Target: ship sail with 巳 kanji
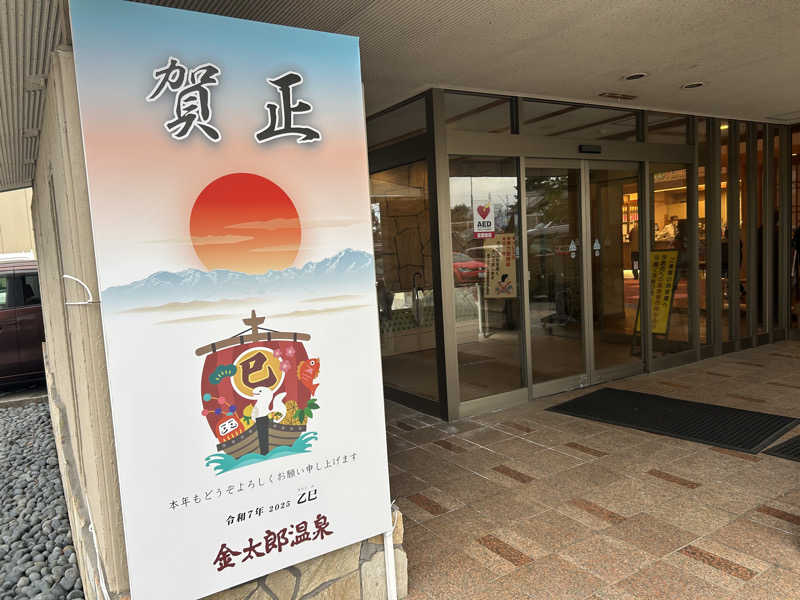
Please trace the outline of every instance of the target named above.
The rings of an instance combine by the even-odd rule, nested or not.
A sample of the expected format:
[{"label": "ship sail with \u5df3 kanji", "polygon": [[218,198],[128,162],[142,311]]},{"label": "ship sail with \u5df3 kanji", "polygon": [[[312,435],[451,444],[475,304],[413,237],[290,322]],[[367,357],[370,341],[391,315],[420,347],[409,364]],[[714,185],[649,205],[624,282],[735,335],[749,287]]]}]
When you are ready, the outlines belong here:
[{"label": "ship sail with \u5df3 kanji", "polygon": [[266,321],[252,310],[250,317],[242,320],[249,328],[230,337],[198,348],[194,354],[206,357],[203,367],[201,389],[202,414],[216,439],[218,453],[207,457],[206,463],[219,473],[251,463],[310,450],[311,442],[317,439],[317,433],[307,431],[309,421],[319,407],[315,393],[319,384],[315,382],[320,370],[320,358],[310,357],[305,345],[311,339],[307,333],[274,331],[260,326]]}]

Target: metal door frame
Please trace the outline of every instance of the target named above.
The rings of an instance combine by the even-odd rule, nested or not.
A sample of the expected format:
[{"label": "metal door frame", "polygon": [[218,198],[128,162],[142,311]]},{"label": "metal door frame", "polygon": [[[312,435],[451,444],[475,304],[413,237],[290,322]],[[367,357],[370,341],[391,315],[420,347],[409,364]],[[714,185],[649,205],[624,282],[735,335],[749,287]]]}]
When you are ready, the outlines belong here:
[{"label": "metal door frame", "polygon": [[[641,162],[635,161],[572,159],[561,159],[521,157],[521,183],[525,180],[527,167],[580,170],[579,233],[579,243],[581,309],[582,348],[585,368],[584,373],[530,385],[530,395],[533,399],[571,389],[588,386],[645,372],[647,358],[645,341],[649,327],[644,310],[641,318],[642,354],[640,361],[603,369],[596,369],[594,346],[594,310],[592,268],[591,191],[590,170],[604,168],[633,169],[637,171],[638,187],[640,250],[640,298],[644,298],[642,290],[644,282],[649,280],[649,263],[642,258],[642,237],[648,235],[642,222],[642,206],[646,197],[642,190]],[[527,326],[527,354],[534,360],[530,324],[530,305],[529,286],[526,286],[525,310]],[[533,381],[531,364],[528,381]],[[526,271],[526,281],[530,280],[530,272]],[[523,254],[527,257],[527,248]]]},{"label": "metal door frame", "polygon": [[[530,311],[530,286],[526,285],[524,302],[526,319],[526,343],[527,353],[530,358],[528,382],[530,380],[529,393],[530,398],[543,397],[567,390],[590,385],[590,369],[592,362],[588,355],[593,355],[592,348],[587,342],[586,294],[591,288],[591,280],[587,286],[584,255],[584,249],[587,248],[584,219],[586,211],[586,196],[588,189],[584,184],[588,173],[586,169],[587,160],[529,157],[520,157],[521,190],[523,189],[527,167],[547,169],[577,169],[580,173],[580,198],[578,204],[579,244],[580,278],[581,310],[581,321],[580,325],[582,349],[584,360],[584,372],[539,383],[533,383],[533,353]],[[527,236],[525,251],[521,253],[525,260],[526,284],[531,280],[528,262]],[[525,207],[525,231],[527,235],[527,207]],[[589,301],[591,311],[591,297]]]},{"label": "metal door frame", "polygon": [[[582,196],[584,250],[581,254],[583,266],[586,270],[583,278],[587,289],[593,293],[584,300],[584,309],[591,312],[585,313],[592,316],[592,320],[586,319],[587,350],[589,385],[594,385],[607,381],[631,376],[645,372],[649,363],[650,349],[650,303],[641,301],[649,297],[649,201],[648,176],[643,177],[648,171],[649,162],[627,161],[582,160],[582,180],[584,188]],[[594,324],[593,279],[591,260],[592,239],[591,222],[591,183],[590,174],[593,169],[598,170],[603,168],[632,169],[636,171],[637,183],[638,219],[640,258],[640,274],[639,278],[641,355],[640,361],[601,369],[596,368],[594,346]]]},{"label": "metal door frame", "polygon": [[[431,399],[383,384],[384,397],[424,413],[447,420],[452,417],[447,400],[447,383],[445,378],[444,311],[442,275],[440,268],[440,238],[439,217],[440,203],[438,198],[436,149],[434,138],[434,114],[432,89],[391,107],[393,108],[421,100],[425,101],[425,113],[426,127],[425,131],[404,140],[368,152],[368,175],[383,171],[419,162],[426,163],[427,168],[431,242],[434,307],[434,329],[436,362],[437,398]],[[371,116],[368,120],[380,116],[383,112]]]},{"label": "metal door frame", "polygon": [[[440,248],[442,313],[444,324],[445,373],[449,419],[455,419],[524,403],[528,400],[588,385],[586,374],[532,385],[532,372],[530,314],[529,306],[524,310],[523,357],[527,387],[497,395],[461,402],[453,302],[450,228],[449,175],[449,157],[453,155],[496,156],[516,158],[522,183],[527,163],[536,160],[563,165],[563,160],[571,160],[590,168],[589,163],[622,162],[639,165],[640,297],[646,298],[649,288],[649,239],[650,221],[648,172],[650,163],[679,163],[688,165],[690,177],[695,177],[696,149],[689,134],[686,144],[650,143],[646,141],[646,111],[640,111],[638,121],[639,141],[602,141],[600,154],[591,154],[591,160],[583,150],[583,145],[596,146],[598,141],[556,137],[523,135],[514,127],[507,133],[493,133],[460,130],[448,127],[444,107],[444,89],[434,88],[431,92],[434,120],[433,126],[436,170],[435,190],[438,208],[438,227]],[[650,306],[646,301],[641,309],[643,366],[630,372],[628,367],[595,373],[595,383],[653,369],[655,363],[661,368],[661,359],[653,360],[649,336]],[[664,358],[669,361],[689,362],[700,354],[698,350]],[[520,254],[526,287],[529,276],[527,249]],[[527,210],[523,210],[520,198],[521,230],[527,232]],[[689,202],[696,199],[696,191],[689,191]],[[589,184],[588,171],[581,179]],[[693,126],[695,119],[687,117]]]}]

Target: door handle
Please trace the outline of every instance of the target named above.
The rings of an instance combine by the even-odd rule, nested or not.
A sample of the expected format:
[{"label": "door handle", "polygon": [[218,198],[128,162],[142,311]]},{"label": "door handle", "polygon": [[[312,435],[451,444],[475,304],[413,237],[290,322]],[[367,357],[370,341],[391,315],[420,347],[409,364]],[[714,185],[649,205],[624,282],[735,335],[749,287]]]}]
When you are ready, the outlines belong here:
[{"label": "door handle", "polygon": [[577,254],[577,251],[580,245],[578,241],[573,239],[571,241],[568,249],[570,256],[571,259],[575,259]]},{"label": "door handle", "polygon": [[419,294],[420,290],[417,284],[417,277],[423,278],[423,274],[419,272],[415,272],[412,277],[412,312],[417,325],[421,324],[422,317],[421,312],[421,308],[419,300]]}]

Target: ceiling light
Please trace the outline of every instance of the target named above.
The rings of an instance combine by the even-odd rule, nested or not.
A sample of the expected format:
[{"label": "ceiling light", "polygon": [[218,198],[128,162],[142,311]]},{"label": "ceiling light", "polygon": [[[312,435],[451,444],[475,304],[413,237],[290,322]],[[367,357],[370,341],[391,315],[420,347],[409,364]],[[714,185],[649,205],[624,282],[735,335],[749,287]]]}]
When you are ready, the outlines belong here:
[{"label": "ceiling light", "polygon": [[644,78],[648,76],[648,74],[644,72],[636,72],[624,76],[623,79],[625,80],[632,81]]},{"label": "ceiling light", "polygon": [[682,89],[693,89],[698,88],[704,86],[704,82],[700,81],[696,81],[698,82],[692,82],[686,83],[681,86]]},{"label": "ceiling light", "polygon": [[726,123],[724,123],[720,125],[720,130],[727,130],[729,127],[730,126]]}]

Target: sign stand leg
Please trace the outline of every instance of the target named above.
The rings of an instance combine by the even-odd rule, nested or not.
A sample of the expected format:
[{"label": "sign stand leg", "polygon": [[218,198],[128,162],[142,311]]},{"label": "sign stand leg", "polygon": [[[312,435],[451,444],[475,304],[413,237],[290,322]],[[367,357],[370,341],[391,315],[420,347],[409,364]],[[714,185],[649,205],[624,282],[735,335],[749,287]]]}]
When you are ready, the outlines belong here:
[{"label": "sign stand leg", "polygon": [[387,600],[397,600],[397,588],[394,551],[393,536],[393,530],[383,533],[385,565],[386,571]]}]

